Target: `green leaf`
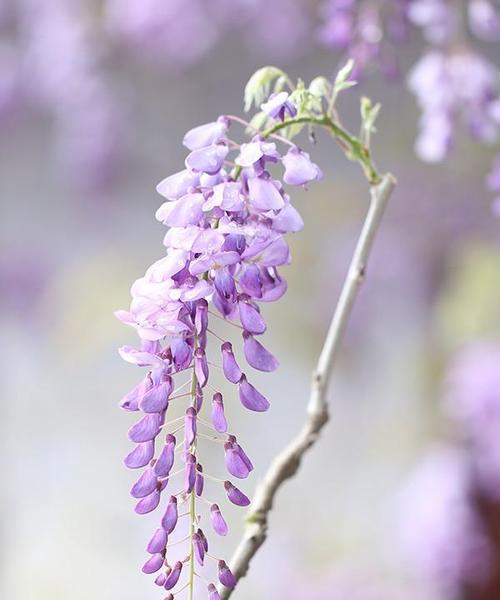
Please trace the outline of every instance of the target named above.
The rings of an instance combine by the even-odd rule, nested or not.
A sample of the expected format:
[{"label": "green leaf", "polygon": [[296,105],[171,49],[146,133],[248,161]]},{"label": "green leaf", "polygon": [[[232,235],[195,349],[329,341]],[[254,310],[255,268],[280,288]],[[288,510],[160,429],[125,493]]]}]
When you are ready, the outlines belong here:
[{"label": "green leaf", "polygon": [[279,68],[272,66],[267,66],[259,69],[251,76],[246,85],[244,95],[245,111],[248,112],[254,103],[257,108],[269,97],[272,82],[276,80],[282,78],[288,79],[288,76]]},{"label": "green leaf", "polygon": [[320,76],[312,80],[308,88],[310,93],[317,97],[322,98],[329,98],[332,92],[332,86],[326,77]]},{"label": "green leaf", "polygon": [[347,81],[353,70],[354,66],[354,59],[349,59],[345,66],[339,70],[335,80],[335,87],[342,84]]},{"label": "green leaf", "polygon": [[373,105],[371,100],[366,97],[362,97],[361,102],[361,106],[362,128],[365,135],[369,139],[370,133],[375,131],[374,125],[380,111],[381,107],[380,103]]}]

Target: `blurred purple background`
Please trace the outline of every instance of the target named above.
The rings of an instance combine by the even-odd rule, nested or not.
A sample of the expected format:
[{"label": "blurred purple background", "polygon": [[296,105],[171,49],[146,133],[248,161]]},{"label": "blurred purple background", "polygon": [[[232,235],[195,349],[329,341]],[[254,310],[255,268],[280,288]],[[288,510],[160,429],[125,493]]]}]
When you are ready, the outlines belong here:
[{"label": "blurred purple background", "polygon": [[[256,67],[275,62],[304,81],[335,73],[342,55],[317,44],[317,4],[292,0],[246,3],[246,10],[235,10],[231,2],[219,2],[210,12],[204,2],[171,2],[162,22],[157,17],[159,0],[138,4],[117,0],[106,3],[53,0],[0,1],[0,183],[2,202],[0,273],[0,313],[2,336],[3,460],[1,597],[11,600],[130,600],[162,597],[138,570],[154,517],[135,518],[128,492],[133,477],[122,465],[130,419],[117,408],[118,399],[136,383],[139,374],[120,360],[116,348],[135,339],[113,316],[113,310],[127,306],[131,282],[162,253],[162,229],[153,217],[161,201],[154,188],[158,180],[183,167],[183,132],[222,114],[242,114],[242,88]],[[418,115],[414,100],[401,84],[369,76],[340,100],[347,124],[356,130],[361,92],[383,105],[373,149],[379,169],[392,171],[399,179],[345,341],[330,394],[332,421],[295,479],[282,489],[271,519],[270,539],[233,597],[340,600],[499,598],[500,480],[500,251],[497,225],[483,181],[493,154],[460,134],[452,156],[441,165],[424,165],[413,154]],[[250,493],[272,457],[298,429],[304,417],[311,372],[325,334],[367,204],[366,187],[356,165],[348,164],[330,140],[320,133],[316,146],[307,149],[326,174],[324,181],[296,194],[294,202],[307,224],[303,233],[290,239],[294,261],[285,271],[290,290],[280,304],[267,307],[268,345],[280,358],[280,371],[255,379],[273,403],[268,415],[258,418],[235,410],[232,417],[257,468],[244,490]],[[231,534],[221,545],[229,556],[243,530],[242,512],[231,512]],[[422,40],[414,39],[398,53],[404,73],[422,50]]]}]

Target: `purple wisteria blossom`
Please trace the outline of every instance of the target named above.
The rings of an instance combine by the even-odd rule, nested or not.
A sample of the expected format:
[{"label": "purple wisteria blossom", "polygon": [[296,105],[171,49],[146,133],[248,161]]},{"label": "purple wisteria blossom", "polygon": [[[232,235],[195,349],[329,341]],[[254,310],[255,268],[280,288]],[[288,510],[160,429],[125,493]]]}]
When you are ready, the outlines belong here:
[{"label": "purple wisteria blossom", "polygon": [[425,577],[443,600],[458,600],[463,585],[479,583],[487,578],[491,561],[491,547],[481,522],[473,506],[471,473],[467,453],[455,447],[442,445],[431,449],[417,466],[403,490],[401,498],[401,539],[405,553],[417,573]]},{"label": "purple wisteria blossom", "polygon": [[468,346],[461,351],[452,363],[447,375],[445,391],[445,410],[458,423],[468,445],[475,481],[483,493],[494,501],[500,501],[500,370],[500,345],[492,342],[478,342]]},{"label": "purple wisteria blossom", "polygon": [[365,0],[327,0],[322,6],[322,13],[323,23],[318,33],[320,41],[325,45],[334,49],[342,50],[355,61],[355,70],[352,77],[359,77],[363,71],[375,65],[379,65],[383,73],[391,79],[398,75],[399,69],[395,48],[407,41],[409,24],[407,11],[410,0],[389,0],[379,3],[375,3]]},{"label": "purple wisteria blossom", "polygon": [[416,144],[416,151],[419,157],[426,161],[433,162],[441,161],[447,154],[453,141],[456,118],[461,115],[471,135],[480,142],[491,144],[498,138],[500,120],[498,112],[499,93],[497,68],[480,54],[469,50],[446,52],[436,49],[425,54],[409,73],[408,82],[410,88],[416,96],[422,111],[419,135]]},{"label": "purple wisteria blossom", "polygon": [[[155,575],[156,584],[169,591],[168,599],[187,586],[192,587],[195,569],[204,569],[204,577],[230,588],[237,582],[223,558],[212,561],[204,518],[217,535],[225,536],[229,529],[219,502],[210,495],[218,493],[237,506],[249,506],[250,498],[226,477],[216,477],[201,463],[203,442],[215,442],[221,449],[221,463],[229,475],[239,480],[246,479],[254,468],[239,439],[230,432],[224,406],[239,400],[248,411],[263,412],[269,408],[269,400],[253,385],[251,372],[245,371],[244,359],[250,368],[269,373],[278,367],[278,361],[259,339],[268,327],[262,313],[262,303],[278,300],[286,290],[286,283],[278,269],[290,262],[290,251],[283,234],[300,230],[304,225],[282,182],[271,173],[270,167],[284,167],[284,183],[302,185],[320,177],[321,172],[307,154],[292,144],[284,156],[274,143],[258,135],[243,145],[228,138],[231,118],[225,116],[190,130],[183,139],[189,151],[183,170],[162,180],[156,189],[166,199],[156,212],[157,219],[169,228],[163,241],[167,251],[131,286],[132,301],[129,310],[116,311],[118,319],[136,329],[141,342],[138,347],[123,346],[119,353],[126,362],[148,369],[144,379],[121,400],[123,410],[140,413],[137,422],[130,427],[128,437],[136,446],[125,456],[126,467],[143,470],[131,489],[139,515],[149,513],[161,506],[162,518],[146,549],[149,555],[142,572]],[[232,342],[216,334],[218,319],[232,324],[242,344],[242,355],[237,357]],[[235,390],[229,399],[214,387],[212,374],[214,362]],[[184,552],[177,556],[168,552],[169,540],[180,531],[187,535]],[[172,419],[170,406],[185,402],[181,417]],[[209,335],[220,345],[220,352],[208,356]],[[199,497],[209,503],[208,515],[200,515]],[[214,583],[210,583],[207,593],[211,600],[219,597]]]}]

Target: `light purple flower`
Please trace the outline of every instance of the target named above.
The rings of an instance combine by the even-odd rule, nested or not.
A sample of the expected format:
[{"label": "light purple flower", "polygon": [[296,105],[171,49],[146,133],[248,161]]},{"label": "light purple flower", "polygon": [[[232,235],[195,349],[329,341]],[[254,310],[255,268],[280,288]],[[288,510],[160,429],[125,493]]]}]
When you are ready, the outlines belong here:
[{"label": "light purple flower", "polygon": [[153,439],[146,442],[140,443],[128,454],[124,460],[125,465],[129,468],[140,468],[146,466],[150,462],[154,455],[155,448]]},{"label": "light purple flower", "polygon": [[174,565],[173,569],[166,579],[164,586],[166,590],[169,590],[175,587],[175,586],[179,580],[183,566],[183,562],[177,561]]},{"label": "light purple flower", "polygon": [[228,121],[223,118],[217,119],[217,121],[196,127],[187,132],[183,139],[183,144],[191,151],[197,150],[220,142],[225,135],[228,127]]},{"label": "light purple flower", "polygon": [[157,414],[146,414],[142,419],[130,428],[128,434],[130,440],[139,443],[153,440],[159,432],[161,424],[161,417]]},{"label": "light purple flower", "polygon": [[235,359],[231,343],[229,342],[224,342],[221,347],[222,355],[223,367],[223,371],[226,379],[232,383],[237,383],[241,380],[242,373]]},{"label": "light purple flower", "polygon": [[[282,234],[302,229],[303,223],[279,179],[273,179],[265,169],[268,163],[279,164],[282,158],[275,144],[256,136],[247,144],[239,145],[227,138],[230,118],[222,118],[187,132],[183,142],[191,151],[186,160],[187,169],[163,180],[157,189],[167,199],[156,212],[157,220],[170,227],[163,241],[167,252],[132,284],[130,310],[117,312],[118,319],[137,330],[141,343],[139,348],[123,347],[119,352],[127,362],[149,369],[146,375],[119,403],[124,410],[141,413],[139,420],[129,429],[129,438],[138,445],[126,456],[125,463],[131,468],[145,468],[130,491],[139,500],[134,510],[140,514],[152,512],[160,504],[162,491],[168,486],[177,485],[177,475],[184,478],[182,489],[170,497],[158,527],[147,547],[149,554],[161,556],[167,569],[154,579],[158,585],[174,590],[183,562],[169,567],[166,544],[179,519],[178,502],[196,503],[204,494],[205,474],[199,460],[202,445],[198,444],[200,423],[220,434],[228,431],[222,396],[215,388],[211,405],[211,425],[203,416],[204,395],[211,384],[212,366],[208,356],[209,335],[219,338],[213,317],[216,310],[221,318],[243,327],[243,350],[250,365],[262,371],[273,371],[278,365],[277,359],[253,336],[264,334],[266,327],[259,303],[278,300],[286,290],[286,282],[277,270],[290,262],[290,250]],[[221,344],[222,373],[229,382],[237,384],[240,401],[248,409],[259,412],[267,410],[270,403],[247,379],[238,365],[230,341]],[[232,434],[228,434],[224,447],[226,469],[235,477],[246,478],[253,469],[253,464]],[[195,559],[203,567],[209,543],[202,530],[190,528],[189,541],[195,551]],[[228,500],[239,506],[248,506],[250,499],[228,480],[223,484]],[[217,505],[211,512],[213,528],[221,535],[227,534],[227,525]],[[173,425],[169,404],[182,404],[184,395],[188,404],[180,424]],[[219,580],[226,585],[233,585],[232,575],[222,560]],[[238,166],[231,174],[223,166],[229,152],[238,153],[234,160]],[[162,430],[166,438],[155,454],[155,441]],[[182,428],[183,442],[177,443],[175,433]],[[146,563],[152,573],[159,559]],[[175,464],[182,461],[182,467],[175,469]]]},{"label": "light purple flower", "polygon": [[209,584],[208,587],[208,591],[209,597],[208,595],[209,600],[221,600],[221,598],[216,588],[213,584]]},{"label": "light purple flower", "polygon": [[169,535],[174,530],[177,524],[178,516],[177,499],[175,496],[171,496],[166,510],[161,522],[162,527]]},{"label": "light purple flower", "polygon": [[166,442],[161,451],[153,467],[155,472],[158,477],[167,477],[174,463],[175,455],[175,449],[176,439],[173,435],[169,434],[167,436]]},{"label": "light purple flower", "polygon": [[252,206],[256,209],[261,211],[274,210],[278,210],[284,207],[285,205],[284,199],[275,185],[272,180],[262,177],[256,177],[248,180],[249,196]]},{"label": "light purple flower", "polygon": [[218,564],[218,577],[220,582],[226,587],[230,588],[234,588],[236,584],[236,580],[234,576],[229,568],[225,562],[225,561],[221,560]]},{"label": "light purple flower", "polygon": [[278,368],[279,364],[278,360],[258,341],[250,334],[247,331],[243,332],[244,346],[244,351],[247,362],[253,367],[258,370],[268,372],[274,371]]},{"label": "light purple flower", "polygon": [[202,172],[212,175],[218,173],[222,167],[229,150],[228,146],[224,144],[215,144],[192,151],[186,159],[185,163],[187,168],[194,172]]},{"label": "light purple flower", "polygon": [[404,550],[414,566],[416,573],[425,576],[437,586],[441,597],[455,597],[462,585],[481,582],[488,573],[490,561],[490,549],[480,521],[471,504],[471,481],[466,454],[462,450],[451,447],[439,446],[428,453],[417,467],[404,488],[401,498],[401,538]]},{"label": "light purple flower", "polygon": [[[228,427],[227,422],[224,411],[223,399],[221,394],[218,392],[213,395],[211,419],[214,428],[217,432],[222,433],[226,432]],[[241,371],[240,376],[241,378]]]},{"label": "light purple flower", "polygon": [[262,111],[266,113],[271,118],[284,121],[286,116],[293,117],[297,116],[297,108],[293,102],[289,100],[289,94],[286,92],[279,92],[281,93],[271,95],[267,102],[263,103],[261,106]]},{"label": "light purple flower", "polygon": [[160,491],[157,489],[147,496],[139,500],[135,507],[135,512],[139,514],[146,514],[155,510],[159,504],[160,500]]},{"label": "light purple flower", "polygon": [[238,506],[249,506],[250,502],[249,498],[229,481],[224,482],[224,486],[228,499],[234,504]]},{"label": "light purple flower", "polygon": [[138,498],[142,498],[150,494],[156,489],[157,485],[157,477],[152,468],[149,468],[145,470],[137,481],[133,486],[130,492],[133,497]]},{"label": "light purple flower", "polygon": [[147,546],[147,552],[151,554],[161,553],[164,552],[167,544],[168,538],[166,531],[162,528],[158,528],[149,542]]},{"label": "light purple flower", "polygon": [[227,524],[222,515],[219,507],[217,504],[213,504],[210,509],[211,518],[212,524],[214,530],[217,534],[222,536],[226,536],[229,530]]},{"label": "light purple flower", "polygon": [[470,458],[476,479],[483,493],[496,502],[500,499],[500,423],[500,346],[496,343],[484,341],[471,344],[463,349],[454,359],[447,374],[445,382],[445,410],[459,426],[469,445]]},{"label": "light purple flower", "polygon": [[292,147],[283,158],[282,161],[285,167],[284,180],[287,183],[291,185],[303,185],[314,180],[318,180],[322,178],[322,172],[316,164],[312,163],[308,154],[296,147]]},{"label": "light purple flower", "polygon": [[176,200],[187,194],[190,188],[194,187],[199,184],[199,175],[189,170],[185,169],[162,180],[156,187],[157,192],[169,200]]},{"label": "light purple flower", "polygon": [[267,411],[270,405],[267,399],[251,384],[247,380],[245,375],[243,374],[239,384],[239,395],[241,403],[250,410],[258,412],[263,412]]},{"label": "light purple flower", "polygon": [[162,554],[155,554],[150,558],[149,558],[143,566],[142,571],[146,574],[152,574],[156,572],[163,566],[164,558]]}]

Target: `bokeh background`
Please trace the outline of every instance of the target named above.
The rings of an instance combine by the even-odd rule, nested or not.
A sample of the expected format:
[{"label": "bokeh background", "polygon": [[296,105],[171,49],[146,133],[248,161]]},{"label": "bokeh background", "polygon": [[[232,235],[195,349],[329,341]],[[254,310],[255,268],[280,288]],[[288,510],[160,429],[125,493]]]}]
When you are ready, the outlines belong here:
[{"label": "bokeh background", "polygon": [[[297,3],[299,14],[268,2],[270,26],[261,6],[239,28],[227,25],[240,14],[228,3],[219,11],[226,23],[216,31],[192,10],[180,9],[179,30],[164,47],[154,43],[154,29],[127,46],[119,35],[128,28],[118,2],[105,19],[97,2],[18,1],[1,3],[2,39],[0,46],[0,187],[1,191],[0,328],[2,335],[2,392],[1,597],[11,600],[152,600],[162,595],[140,571],[145,545],[156,516],[136,517],[128,493],[134,475],[123,467],[130,416],[118,411],[118,400],[139,380],[139,371],[121,361],[116,348],[136,340],[113,316],[114,309],[128,307],[130,283],[162,254],[162,229],[153,216],[162,199],[154,192],[157,181],[181,168],[186,153],[180,142],[186,130],[222,114],[242,114],[242,88],[256,67],[274,62],[308,82],[318,74],[333,75],[343,55],[317,43],[317,3]],[[495,579],[500,497],[500,260],[499,225],[483,182],[492,153],[460,135],[451,156],[440,165],[424,165],[413,153],[419,111],[403,84],[373,74],[343,96],[340,105],[347,125],[357,129],[360,93],[383,103],[373,150],[380,169],[391,171],[399,178],[345,340],[329,395],[332,420],[296,477],[281,490],[271,518],[270,538],[233,597],[326,600],[428,600],[452,598],[500,598],[490,584]],[[301,141],[326,174],[323,181],[293,195],[307,227],[291,240],[294,263],[285,269],[290,288],[282,302],[266,308],[267,344],[281,360],[279,372],[254,378],[273,404],[267,416],[247,414],[234,401],[230,416],[257,468],[244,488],[249,494],[273,456],[302,425],[312,372],[367,205],[367,188],[356,165],[348,164],[330,139],[320,133],[315,147]],[[220,549],[229,556],[243,530],[243,513],[231,511],[231,533]],[[398,53],[403,73],[413,63],[424,42],[417,37]],[[129,25],[141,17],[130,2]]]}]

